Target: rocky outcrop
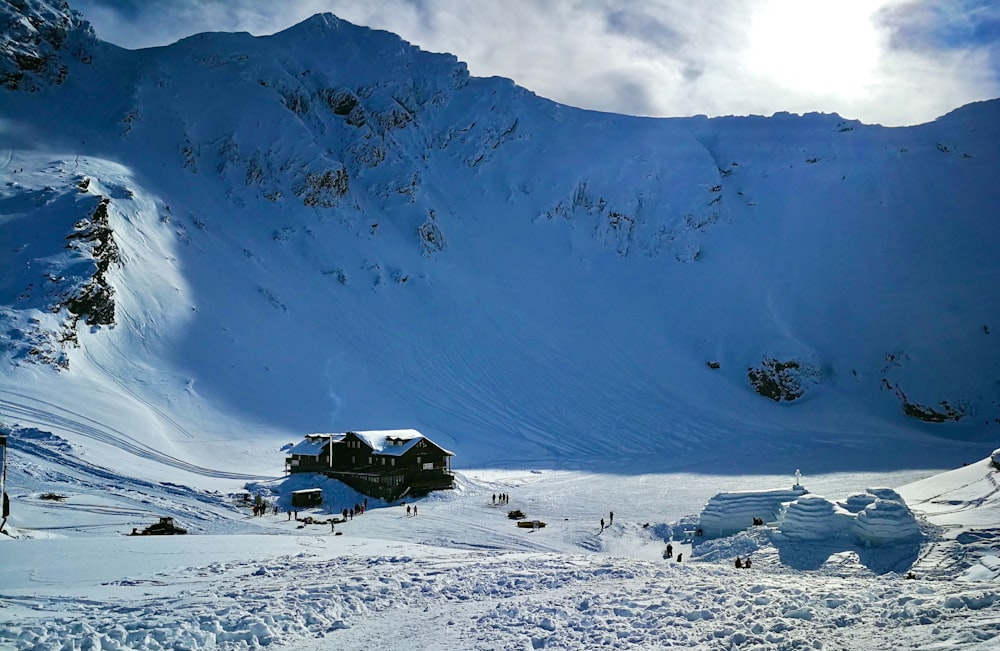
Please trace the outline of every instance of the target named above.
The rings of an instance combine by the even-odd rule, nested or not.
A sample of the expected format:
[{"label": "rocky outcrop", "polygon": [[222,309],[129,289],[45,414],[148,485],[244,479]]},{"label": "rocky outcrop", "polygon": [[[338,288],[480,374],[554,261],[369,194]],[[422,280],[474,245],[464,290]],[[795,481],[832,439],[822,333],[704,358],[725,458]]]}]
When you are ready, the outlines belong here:
[{"label": "rocky outcrop", "polygon": [[418,232],[421,245],[424,255],[430,255],[442,251],[445,247],[445,241],[442,233],[436,222],[434,212],[431,210],[428,220],[419,226]]},{"label": "rocky outcrop", "polygon": [[92,27],[63,0],[9,0],[0,5],[0,86],[7,89],[34,92],[49,86],[61,84],[68,75],[71,62],[91,63],[97,39]]},{"label": "rocky outcrop", "polygon": [[819,371],[811,364],[799,359],[780,360],[776,358],[764,357],[759,367],[749,367],[747,373],[749,382],[752,388],[760,395],[778,402],[783,401],[793,401],[802,397],[807,387],[818,383]]},{"label": "rocky outcrop", "polygon": [[347,171],[342,167],[337,169],[314,173],[308,173],[300,185],[296,187],[295,192],[306,206],[322,208],[331,208],[337,205],[339,199],[346,195],[349,189],[349,183]]},{"label": "rocky outcrop", "polygon": [[61,303],[53,307],[56,312],[64,306],[73,316],[73,331],[77,319],[82,319],[90,326],[111,325],[115,324],[115,312],[114,289],[108,281],[107,274],[112,264],[120,264],[120,253],[108,219],[109,198],[102,198],[91,218],[77,223],[74,232],[68,236],[71,247],[92,258],[95,265],[95,271],[83,286],[66,296]]},{"label": "rocky outcrop", "polygon": [[969,414],[969,407],[962,401],[955,401],[941,400],[935,408],[912,400],[897,382],[892,381],[889,377],[890,373],[900,368],[910,359],[906,353],[896,352],[886,354],[885,363],[882,372],[881,389],[890,391],[897,397],[901,404],[905,415],[926,422],[933,423],[956,422],[961,420]]}]

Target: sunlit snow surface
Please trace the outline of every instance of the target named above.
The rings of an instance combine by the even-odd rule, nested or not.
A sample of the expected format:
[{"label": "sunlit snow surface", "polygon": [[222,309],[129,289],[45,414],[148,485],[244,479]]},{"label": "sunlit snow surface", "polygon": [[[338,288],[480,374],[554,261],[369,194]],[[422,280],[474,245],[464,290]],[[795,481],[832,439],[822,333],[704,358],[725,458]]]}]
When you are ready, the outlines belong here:
[{"label": "sunlit snow surface", "polygon": [[[301,525],[283,511],[288,492],[304,485],[321,485],[331,505],[297,515],[321,520],[362,498],[336,483],[305,475],[287,483],[251,483],[254,491],[274,490],[283,512],[254,519],[240,502],[222,494],[175,491],[169,486],[131,486],[126,478],[107,477],[103,486],[57,474],[57,464],[16,463],[14,537],[0,537],[0,648],[37,649],[238,649],[263,647],[297,649],[394,649],[649,648],[750,649],[991,648],[1000,630],[1000,566],[995,524],[1000,516],[993,467],[986,460],[905,486],[900,491],[920,515],[925,539],[915,546],[869,548],[828,540],[788,541],[768,527],[752,527],[731,537],[703,540],[691,536],[697,511],[719,489],[791,486],[793,476],[729,477],[689,474],[624,477],[577,472],[471,471],[460,474],[459,488],[414,501],[418,516],[407,516],[405,506],[372,501],[368,512],[344,523]],[[874,474],[804,477],[802,482],[840,500],[876,478]],[[191,534],[172,537],[124,536],[166,512],[172,514]],[[515,508],[547,524],[538,530],[517,528],[506,513]],[[39,499],[53,486],[67,498],[61,502]],[[752,570],[734,569],[735,556],[753,559]],[[878,475],[881,480],[904,482],[915,474]],[[500,493],[510,494],[509,506],[493,502]],[[672,542],[675,559],[663,558],[667,541]]]}]

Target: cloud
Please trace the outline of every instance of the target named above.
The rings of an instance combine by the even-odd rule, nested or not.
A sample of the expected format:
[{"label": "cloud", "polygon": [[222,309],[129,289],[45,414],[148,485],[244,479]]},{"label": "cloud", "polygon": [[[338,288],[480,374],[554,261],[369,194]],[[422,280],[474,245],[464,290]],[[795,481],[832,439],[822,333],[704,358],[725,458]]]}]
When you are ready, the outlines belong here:
[{"label": "cloud", "polygon": [[654,0],[638,5],[605,0],[452,0],[448,2],[401,0],[361,3],[351,0],[304,0],[290,4],[259,0],[73,0],[104,39],[131,48],[162,45],[200,31],[246,31],[258,35],[274,33],[325,10],[354,23],[391,31],[427,50],[453,53],[468,64],[472,74],[505,76],[539,94],[570,105],[629,114],[665,116],[747,114],[821,111],[891,125],[925,122],[965,103],[1000,96],[1000,11],[992,0],[957,0],[945,4],[931,0],[716,0],[710,3],[685,0]]}]

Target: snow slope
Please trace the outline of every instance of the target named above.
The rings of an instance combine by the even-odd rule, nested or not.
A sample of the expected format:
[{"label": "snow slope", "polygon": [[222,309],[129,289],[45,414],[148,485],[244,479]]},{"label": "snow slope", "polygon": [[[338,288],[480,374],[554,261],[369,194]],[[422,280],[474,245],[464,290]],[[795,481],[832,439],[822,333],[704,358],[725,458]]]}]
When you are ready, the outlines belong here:
[{"label": "snow slope", "polygon": [[[340,648],[437,648],[443,640],[459,648],[871,648],[990,648],[997,632],[994,473],[985,461],[927,479],[996,448],[998,353],[997,163],[1000,101],[969,105],[924,126],[888,130],[824,115],[658,120],[588,112],[552,103],[502,79],[476,79],[452,56],[422,52],[397,38],[322,14],[273,37],[203,33],[162,48],[128,51],[100,42],[84,20],[59,1],[28,0],[0,5],[0,418],[10,439],[12,516],[0,559],[0,645],[20,648],[246,648],[334,643]],[[421,500],[418,518],[381,502],[334,534],[324,525],[299,526],[282,514],[250,519],[238,495],[248,491],[279,500],[319,478],[282,479],[283,447],[310,431],[417,429],[456,454],[460,488]],[[719,492],[780,490],[797,467],[814,496],[792,520],[861,503],[850,496],[873,486],[896,486],[920,521],[920,537],[869,549],[850,536],[817,543],[758,528],[711,540],[688,539],[701,508]],[[170,515],[193,535],[153,540],[120,535]],[[501,491],[547,527],[517,530],[489,497]],[[902,511],[878,507],[864,518],[870,536],[899,529]],[[327,481],[320,521],[361,498]],[[752,573],[729,569],[736,554],[754,558]],[[685,561],[665,562],[662,547],[671,538]]]},{"label": "snow slope", "polygon": [[[453,56],[424,53],[393,36],[322,15],[272,37],[205,33],[164,48],[129,52],[98,41],[79,18],[65,18],[74,53],[51,54],[66,73],[2,94],[4,168],[2,234],[7,256],[2,286],[5,375],[0,387],[4,419],[59,431],[81,445],[79,423],[102,422],[190,464],[211,457],[210,442],[237,437],[266,452],[239,458],[251,474],[273,473],[281,464],[276,448],[308,431],[415,427],[458,453],[458,465],[510,464],[559,467],[613,463],[623,472],[676,468],[709,458],[724,468],[787,469],[770,461],[785,447],[815,457],[813,471],[891,467],[948,467],[986,453],[999,411],[995,383],[1000,361],[989,325],[997,320],[995,235],[997,103],[973,105],[920,128],[884,129],[825,115],[656,120],[592,113],[554,104],[501,79],[473,79]],[[102,257],[105,320],[81,314],[79,296],[95,283],[86,246],[68,254],[65,239],[103,203],[117,258]],[[779,401],[758,397],[751,378]]]}]

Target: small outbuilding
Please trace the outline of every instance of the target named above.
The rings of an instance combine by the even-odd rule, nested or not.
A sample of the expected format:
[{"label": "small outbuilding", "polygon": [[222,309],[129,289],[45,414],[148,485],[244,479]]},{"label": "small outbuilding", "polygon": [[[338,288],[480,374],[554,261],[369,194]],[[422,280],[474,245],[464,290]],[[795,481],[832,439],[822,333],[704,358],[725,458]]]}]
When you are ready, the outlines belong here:
[{"label": "small outbuilding", "polygon": [[317,506],[322,503],[322,490],[318,488],[291,491],[291,505],[294,507],[304,507]]}]

